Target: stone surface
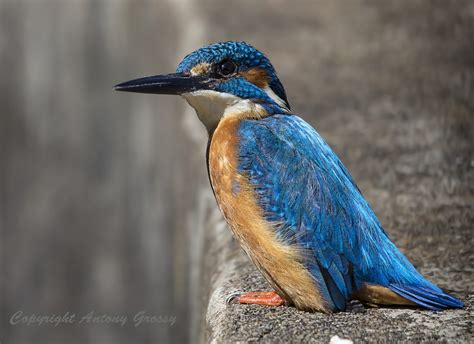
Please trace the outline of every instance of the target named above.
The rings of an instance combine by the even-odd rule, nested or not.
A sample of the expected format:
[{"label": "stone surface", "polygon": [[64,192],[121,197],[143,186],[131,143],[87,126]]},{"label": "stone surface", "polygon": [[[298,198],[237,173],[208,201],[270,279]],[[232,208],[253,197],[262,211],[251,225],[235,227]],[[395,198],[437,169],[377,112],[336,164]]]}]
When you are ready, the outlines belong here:
[{"label": "stone surface", "polygon": [[235,254],[233,258],[219,263],[227,269],[225,271],[219,270],[218,277],[212,285],[212,293],[207,311],[207,329],[205,340],[219,343],[232,341],[241,342],[322,342],[329,343],[331,337],[337,335],[342,338],[351,340],[355,343],[389,341],[418,342],[456,341],[467,342],[472,341],[473,321],[474,313],[472,304],[474,300],[473,294],[455,293],[466,302],[466,308],[461,310],[450,310],[442,312],[434,312],[415,309],[389,308],[367,309],[365,313],[341,313],[329,315],[299,311],[292,307],[269,307],[254,305],[227,304],[226,300],[236,292],[263,290],[271,290],[262,276],[234,246],[227,256]]}]

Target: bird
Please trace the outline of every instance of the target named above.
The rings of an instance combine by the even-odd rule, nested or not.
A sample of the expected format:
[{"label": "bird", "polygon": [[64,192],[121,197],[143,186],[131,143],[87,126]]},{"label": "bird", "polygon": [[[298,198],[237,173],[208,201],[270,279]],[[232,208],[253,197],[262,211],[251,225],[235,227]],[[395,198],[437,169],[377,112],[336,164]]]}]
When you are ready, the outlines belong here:
[{"label": "bird", "polygon": [[337,155],[314,128],[291,110],[284,88],[270,60],[261,52],[246,42],[228,41],[206,45],[188,54],[178,65],[175,73],[134,79],[114,86],[115,91],[180,95],[194,108],[198,117],[206,128],[209,136],[206,155],[209,180],[218,205],[234,237],[274,290],[249,292],[238,295],[236,303],[272,306],[288,305],[304,311],[330,313],[352,310],[354,304],[371,307],[389,306],[416,307],[435,311],[463,307],[463,303],[423,277],[391,240],[352,177]]}]

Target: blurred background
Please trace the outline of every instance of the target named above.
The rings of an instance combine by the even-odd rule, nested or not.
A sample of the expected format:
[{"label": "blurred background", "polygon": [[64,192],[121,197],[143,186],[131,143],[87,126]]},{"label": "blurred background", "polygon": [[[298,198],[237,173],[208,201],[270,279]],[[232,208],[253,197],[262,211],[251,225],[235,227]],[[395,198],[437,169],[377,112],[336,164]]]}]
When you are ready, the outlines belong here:
[{"label": "blurred background", "polygon": [[[202,292],[202,254],[205,228],[221,222],[208,184],[205,163],[206,133],[191,109],[178,97],[115,93],[112,85],[137,77],[172,72],[184,54],[214,41],[245,40],[269,55],[285,87],[292,109],[320,131],[348,167],[393,239],[428,277],[465,299],[473,291],[474,153],[474,3],[470,1],[304,1],[120,0],[0,0],[0,228],[0,343],[144,343],[193,341],[198,335],[206,308],[206,291]],[[76,314],[75,324],[11,325],[11,316],[21,310],[25,316]],[[130,321],[123,325],[101,321],[78,324],[79,319],[93,310],[95,315],[127,315]],[[135,326],[132,319],[141,310],[164,321]],[[176,317],[174,325],[162,320]]]}]

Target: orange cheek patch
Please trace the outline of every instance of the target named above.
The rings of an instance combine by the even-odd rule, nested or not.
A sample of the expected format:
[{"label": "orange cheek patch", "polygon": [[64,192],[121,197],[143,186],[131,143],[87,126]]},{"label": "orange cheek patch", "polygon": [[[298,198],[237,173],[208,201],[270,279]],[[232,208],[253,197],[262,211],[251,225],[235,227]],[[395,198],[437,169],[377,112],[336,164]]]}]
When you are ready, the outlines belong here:
[{"label": "orange cheek patch", "polygon": [[269,84],[269,77],[264,69],[260,68],[253,68],[246,71],[240,73],[245,79],[257,86],[261,88],[266,88]]}]

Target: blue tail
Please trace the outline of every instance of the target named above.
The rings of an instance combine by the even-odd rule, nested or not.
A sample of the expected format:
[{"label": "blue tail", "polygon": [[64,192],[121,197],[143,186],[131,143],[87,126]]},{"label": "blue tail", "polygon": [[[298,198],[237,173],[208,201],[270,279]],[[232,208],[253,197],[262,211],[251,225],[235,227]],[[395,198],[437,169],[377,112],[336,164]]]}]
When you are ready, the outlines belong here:
[{"label": "blue tail", "polygon": [[445,293],[440,288],[432,288],[417,286],[411,286],[395,284],[390,284],[389,288],[399,295],[425,308],[432,310],[437,311],[449,308],[462,308],[464,305],[462,301]]}]

